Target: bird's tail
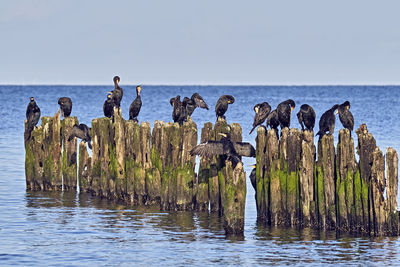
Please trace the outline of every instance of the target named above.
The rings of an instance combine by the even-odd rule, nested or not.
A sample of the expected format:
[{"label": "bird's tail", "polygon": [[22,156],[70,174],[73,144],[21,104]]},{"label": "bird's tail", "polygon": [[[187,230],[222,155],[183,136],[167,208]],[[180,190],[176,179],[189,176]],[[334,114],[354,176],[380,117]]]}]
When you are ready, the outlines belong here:
[{"label": "bird's tail", "polygon": [[249,134],[251,134],[254,130],[256,127],[255,125],[251,130]]},{"label": "bird's tail", "polygon": [[91,141],[88,141],[88,146],[92,151],[92,148]]},{"label": "bird's tail", "polygon": [[315,136],[319,136],[318,135],[322,136],[323,133],[320,129],[320,132],[319,130]]}]

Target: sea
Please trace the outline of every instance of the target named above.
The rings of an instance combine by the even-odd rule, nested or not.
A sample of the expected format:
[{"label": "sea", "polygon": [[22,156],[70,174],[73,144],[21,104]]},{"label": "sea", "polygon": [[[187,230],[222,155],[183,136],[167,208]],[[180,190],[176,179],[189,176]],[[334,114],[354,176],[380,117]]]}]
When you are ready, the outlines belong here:
[{"label": "sea", "polygon": [[[374,237],[339,234],[333,231],[320,231],[309,229],[270,227],[258,223],[253,189],[248,179],[245,218],[244,236],[225,236],[222,218],[211,212],[162,212],[157,208],[134,207],[92,196],[86,193],[68,192],[26,192],[24,163],[25,157],[23,137],[25,113],[29,99],[32,95],[41,109],[42,116],[53,116],[58,108],[58,98],[68,96],[73,100],[72,116],[77,116],[80,122],[90,125],[92,119],[104,116],[102,108],[108,92],[113,89],[112,85],[101,86],[67,85],[26,86],[4,85],[0,87],[0,266],[49,266],[203,266],[218,265],[243,266],[273,265],[318,266],[326,265],[349,266],[400,266],[400,239],[396,237]],[[229,106],[226,116],[228,123],[239,123],[243,130],[243,140],[255,144],[256,131],[249,135],[254,116],[253,106],[266,100],[274,109],[281,102],[289,98],[295,100],[296,106],[292,114],[291,127],[300,127],[296,115],[301,105],[307,103],[313,107],[317,115],[316,131],[320,116],[334,105],[350,101],[356,129],[363,123],[367,124],[368,129],[375,137],[377,144],[384,153],[389,146],[400,152],[400,86],[180,86],[142,85],[142,108],[138,118],[140,122],[147,121],[153,126],[155,120],[171,121],[172,108],[168,100],[178,95],[189,97],[197,91],[209,105],[210,110],[196,109],[192,117],[197,124],[199,134],[205,122],[216,122],[214,108],[219,96],[226,94],[235,96],[235,103]],[[128,107],[136,96],[135,85],[121,85],[125,92],[121,104],[124,119],[128,119]],[[246,157],[243,161],[247,177],[256,159]],[[334,136],[336,145],[341,124],[337,117]]]}]

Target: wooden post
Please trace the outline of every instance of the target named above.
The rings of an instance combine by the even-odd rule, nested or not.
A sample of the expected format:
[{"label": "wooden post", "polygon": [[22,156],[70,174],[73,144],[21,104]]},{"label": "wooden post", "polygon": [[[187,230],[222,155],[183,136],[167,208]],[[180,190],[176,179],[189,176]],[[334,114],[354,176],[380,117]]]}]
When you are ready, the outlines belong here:
[{"label": "wooden post", "polygon": [[388,214],[388,228],[389,234],[393,235],[397,235],[399,234],[398,230],[399,226],[399,212],[397,211],[398,181],[398,155],[395,149],[389,147],[386,151],[387,175],[387,200],[388,206],[387,204]]},{"label": "wooden post", "polygon": [[110,173],[109,182],[109,197],[115,199],[123,199],[126,191],[124,179],[125,181],[125,120],[122,118],[121,109],[114,108],[114,117],[113,122],[111,126],[110,138],[109,142],[110,146],[110,152],[109,175]]},{"label": "wooden post", "polygon": [[292,226],[300,224],[300,195],[299,191],[300,177],[299,169],[300,169],[302,143],[300,130],[293,128],[289,132],[287,138],[287,153],[287,177],[286,186],[287,208],[287,224]]},{"label": "wooden post", "polygon": [[77,117],[66,117],[61,122],[61,130],[63,149],[63,160],[62,169],[64,184],[64,189],[68,191],[71,190],[76,190],[77,182],[77,139],[73,138],[70,142],[68,139],[71,135],[71,131],[74,125],[79,123]]},{"label": "wooden post", "polygon": [[91,184],[91,158],[88,153],[87,148],[87,143],[83,141],[81,141],[79,145],[79,169],[78,167],[79,187],[82,193],[83,192],[90,192]]},{"label": "wooden post", "polygon": [[312,226],[316,226],[315,202],[314,195],[314,175],[315,153],[315,147],[313,139],[314,135],[313,131],[306,130],[302,132],[301,151],[301,161],[299,174],[300,184],[300,199],[302,226],[307,227]]},{"label": "wooden post", "polygon": [[336,182],[336,202],[338,218],[338,228],[342,231],[348,231],[353,229],[356,220],[355,215],[354,192],[353,193],[354,183],[354,175],[357,165],[356,165],[354,149],[354,142],[348,129],[341,129],[339,132],[339,141],[337,146],[336,169],[336,173],[337,177]]},{"label": "wooden post", "polygon": [[269,189],[269,183],[266,185],[264,184],[264,180],[266,176],[267,146],[267,142],[266,129],[263,127],[259,127],[257,130],[256,145],[256,186],[255,193],[257,212],[257,219],[263,222],[268,223],[268,217],[269,203],[268,199]]},{"label": "wooden post", "polygon": [[335,229],[336,225],[336,217],[335,194],[335,156],[334,139],[332,135],[324,135],[318,142],[318,160],[316,164],[316,183],[317,187],[316,194],[318,198],[317,205],[318,203],[319,219],[319,226],[322,228]]},{"label": "wooden post", "polygon": [[270,208],[270,219],[271,225],[280,225],[284,224],[284,211],[282,210],[281,181],[280,163],[279,154],[279,141],[277,137],[276,130],[272,129],[267,132],[267,161],[266,170],[267,177],[264,176],[264,192],[267,192],[269,186],[269,194],[265,193],[265,198],[266,204],[269,200],[269,204],[265,206]]},{"label": "wooden post", "polygon": [[371,201],[373,205],[372,208],[373,228],[370,230],[376,235],[382,235],[386,230],[386,205],[384,197],[384,193],[386,185],[385,178],[385,162],[383,154],[380,149],[376,147],[373,153],[373,164],[371,170],[371,189],[372,195],[370,195]]}]

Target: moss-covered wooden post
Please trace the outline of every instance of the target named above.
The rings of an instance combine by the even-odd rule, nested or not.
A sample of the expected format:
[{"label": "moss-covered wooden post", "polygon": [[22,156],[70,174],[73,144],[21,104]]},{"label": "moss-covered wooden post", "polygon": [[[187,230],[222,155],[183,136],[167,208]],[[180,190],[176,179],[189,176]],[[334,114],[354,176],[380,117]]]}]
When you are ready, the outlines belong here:
[{"label": "moss-covered wooden post", "polygon": [[79,145],[79,160],[78,173],[79,187],[81,192],[90,192],[91,186],[91,158],[88,153],[87,148],[87,144],[85,141],[81,141]]},{"label": "moss-covered wooden post", "polygon": [[[271,225],[280,225],[284,223],[284,213],[282,209],[281,182],[280,164],[279,153],[279,142],[275,129],[270,129],[267,134],[267,159],[266,178],[264,175],[264,189],[266,193],[269,186],[269,195],[265,193],[265,198],[266,204],[269,200],[269,205],[265,205],[270,207],[270,221]],[[270,197],[267,199],[268,195]]]},{"label": "moss-covered wooden post", "polygon": [[354,149],[354,142],[348,129],[341,129],[339,132],[339,141],[337,146],[336,167],[336,202],[338,219],[337,226],[341,231],[348,231],[354,228],[355,220],[354,189],[354,175],[357,165],[356,165]]},{"label": "moss-covered wooden post", "polygon": [[25,166],[26,180],[27,190],[61,190],[62,184],[61,167],[62,169],[61,153],[61,149],[60,128],[61,130],[60,115],[58,111],[53,117],[41,117],[42,122],[40,126],[34,129],[31,133],[31,137],[25,144],[26,155]]},{"label": "moss-covered wooden post", "polygon": [[114,108],[114,117],[113,122],[111,126],[110,139],[110,152],[109,175],[110,173],[109,182],[109,197],[115,199],[123,199],[126,191],[125,184],[124,179],[125,181],[125,120],[122,118],[121,109]]},{"label": "moss-covered wooden post", "polygon": [[335,194],[335,153],[334,140],[333,135],[324,135],[318,142],[318,160],[316,164],[316,179],[317,187],[316,194],[318,198],[319,224],[320,227],[330,229],[335,229],[336,225],[336,217]]},{"label": "moss-covered wooden post", "polygon": [[291,128],[289,132],[287,139],[287,176],[286,187],[287,209],[287,214],[288,218],[287,223],[292,226],[300,224],[300,197],[299,190],[300,176],[299,172],[301,157],[301,151],[302,145],[301,134],[299,130],[295,128]]},{"label": "moss-covered wooden post", "polygon": [[162,132],[164,123],[159,121],[155,121],[152,134],[151,149],[151,169],[147,171],[146,176],[146,187],[148,199],[148,204],[152,205],[153,204],[161,204],[161,174],[163,171],[163,165],[161,151]]},{"label": "moss-covered wooden post", "polygon": [[99,196],[108,197],[109,183],[109,179],[110,175],[109,171],[110,155],[110,150],[111,146],[110,141],[110,136],[112,120],[106,117],[101,118],[97,118],[92,121],[92,150],[91,171],[92,183],[91,190],[94,194]]},{"label": "moss-covered wooden post", "polygon": [[181,141],[181,148],[180,163],[177,167],[178,172],[177,175],[177,210],[193,210],[195,202],[194,198],[195,196],[194,186],[195,180],[195,174],[194,170],[196,157],[190,155],[190,151],[196,146],[197,142],[197,125],[191,120],[187,121],[189,122],[184,122],[181,131],[182,136]]},{"label": "moss-covered wooden post", "polygon": [[266,130],[264,127],[260,127],[257,129],[256,146],[256,189],[255,189],[257,213],[257,219],[263,222],[267,222],[268,215],[267,214],[269,207],[268,195],[269,191],[269,182],[264,189],[264,177],[266,176],[267,146],[267,141]]},{"label": "moss-covered wooden post", "polygon": [[368,197],[372,195],[372,189],[370,186],[371,177],[373,160],[373,153],[376,147],[376,142],[374,138],[371,133],[369,133],[366,125],[362,124],[356,132],[358,136],[358,144],[357,149],[359,156],[359,168],[360,172],[359,174],[360,178],[359,179],[356,172],[355,181],[357,184],[360,179],[361,185],[355,185],[355,190],[357,190],[357,194],[361,194],[362,214],[362,222],[359,223],[360,227],[360,231],[369,233],[372,230],[373,214],[372,208],[373,206],[372,198]]},{"label": "moss-covered wooden post", "polygon": [[315,204],[314,193],[314,174],[315,154],[314,135],[313,131],[306,130],[302,132],[301,151],[301,161],[299,174],[300,184],[300,195],[301,217],[301,223],[303,227],[315,226],[316,224]]},{"label": "moss-covered wooden post", "polygon": [[399,234],[398,230],[399,226],[399,212],[397,211],[398,181],[398,154],[396,150],[392,148],[388,148],[386,151],[387,178],[387,200],[388,206],[387,204],[388,214],[388,230],[391,235],[397,235]]},{"label": "moss-covered wooden post", "polygon": [[75,138],[69,141],[68,140],[71,134],[72,129],[74,125],[79,124],[77,117],[66,117],[61,122],[61,130],[63,149],[63,160],[62,169],[64,185],[64,189],[68,191],[69,190],[76,190],[77,182],[77,139]]},{"label": "moss-covered wooden post", "polygon": [[[196,199],[197,205],[196,209],[202,211],[207,211],[209,206],[209,178],[217,175],[216,164],[212,165],[212,160],[205,157],[200,157],[200,163],[198,171],[197,184],[197,190]],[[207,142],[209,140],[213,140],[213,131],[211,122],[206,122],[201,131],[201,143]]]}]

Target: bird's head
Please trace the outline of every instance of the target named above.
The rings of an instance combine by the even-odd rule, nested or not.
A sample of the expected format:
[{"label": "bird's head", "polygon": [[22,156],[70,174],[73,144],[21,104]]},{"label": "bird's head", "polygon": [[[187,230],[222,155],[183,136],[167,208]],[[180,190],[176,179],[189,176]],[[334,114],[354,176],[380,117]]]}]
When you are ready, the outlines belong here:
[{"label": "bird's head", "polygon": [[120,81],[120,77],[118,76],[114,76],[113,81],[114,81],[114,85],[115,83],[117,86]]},{"label": "bird's head", "polygon": [[330,109],[333,111],[335,111],[335,115],[338,114],[338,109],[339,105],[337,104],[336,104]]},{"label": "bird's head", "polygon": [[137,95],[140,95],[141,90],[141,86],[139,84],[136,88],[136,91]]},{"label": "bird's head", "polygon": [[107,99],[111,99],[112,97],[112,93],[110,91],[107,96]]},{"label": "bird's head", "polygon": [[34,100],[35,102],[34,97],[30,97],[30,101],[33,102]]},{"label": "bird's head", "polygon": [[295,107],[296,106],[294,101],[292,99],[288,99],[287,101],[289,104],[291,108],[291,113]]},{"label": "bird's head", "polygon": [[350,109],[350,102],[349,101],[345,101],[342,105],[343,106],[348,110]]},{"label": "bird's head", "polygon": [[258,104],[254,106],[254,110],[256,114],[257,112],[258,114],[259,108],[260,105]]}]

